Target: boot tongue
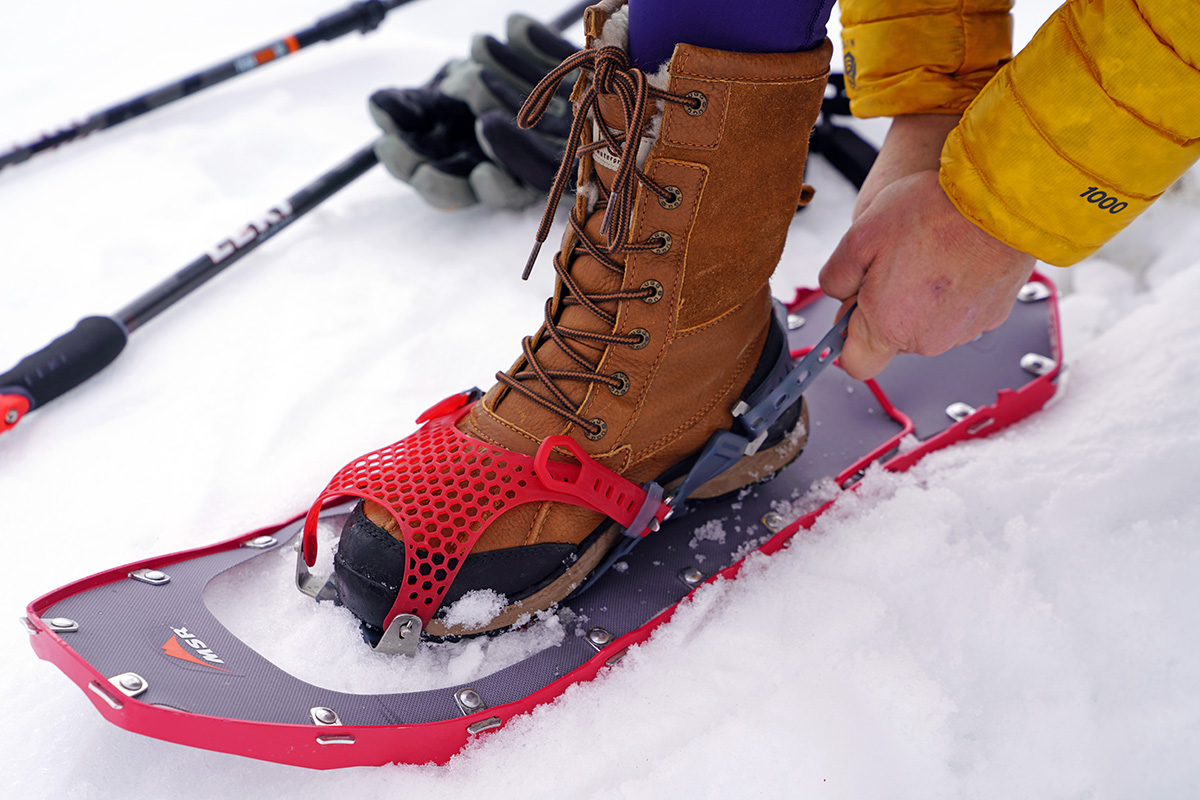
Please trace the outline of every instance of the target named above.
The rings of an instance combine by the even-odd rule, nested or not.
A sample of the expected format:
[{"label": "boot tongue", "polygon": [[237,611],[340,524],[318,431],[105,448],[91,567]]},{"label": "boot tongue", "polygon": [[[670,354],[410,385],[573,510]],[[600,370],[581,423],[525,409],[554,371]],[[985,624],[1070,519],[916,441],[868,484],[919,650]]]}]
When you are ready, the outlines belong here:
[{"label": "boot tongue", "polygon": [[[615,139],[625,131],[624,111],[619,98],[613,94],[603,94],[599,96],[597,104],[600,120],[593,120],[593,142],[603,141],[599,129],[600,124],[605,125]],[[621,165],[621,153],[613,153],[607,146],[596,151],[592,155],[597,179],[601,182],[606,190],[611,191],[613,181]],[[642,169],[654,140],[649,135],[643,135],[638,143],[636,162],[637,169]],[[639,130],[645,132],[656,110],[656,104],[652,99],[648,99]]]}]

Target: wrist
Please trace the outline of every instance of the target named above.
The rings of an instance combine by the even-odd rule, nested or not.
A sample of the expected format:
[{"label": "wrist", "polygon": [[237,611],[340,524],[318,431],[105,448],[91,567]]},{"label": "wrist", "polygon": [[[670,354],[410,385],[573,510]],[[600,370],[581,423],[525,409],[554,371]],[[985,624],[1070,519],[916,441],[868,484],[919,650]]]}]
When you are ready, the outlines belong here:
[{"label": "wrist", "polygon": [[859,194],[853,213],[853,218],[857,219],[884,188],[901,179],[918,172],[939,170],[940,164],[940,154],[946,138],[959,122],[961,115],[953,114],[914,114],[895,117],[878,156]]},{"label": "wrist", "polygon": [[929,169],[938,169],[940,162],[940,154],[946,139],[961,119],[961,114],[912,114],[895,117],[887,135],[884,146],[904,155],[907,162],[913,165],[913,172]]}]

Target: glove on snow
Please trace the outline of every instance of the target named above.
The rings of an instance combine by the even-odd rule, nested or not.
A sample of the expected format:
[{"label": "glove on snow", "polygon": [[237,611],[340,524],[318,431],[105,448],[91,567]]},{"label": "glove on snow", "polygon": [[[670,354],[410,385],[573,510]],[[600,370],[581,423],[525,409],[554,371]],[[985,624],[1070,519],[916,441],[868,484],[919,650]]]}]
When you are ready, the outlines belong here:
[{"label": "glove on snow", "polygon": [[514,14],[507,21],[507,45],[486,34],[474,37],[469,59],[451,61],[423,88],[377,90],[369,100],[369,111],[384,133],[375,146],[378,157],[392,175],[409,184],[432,206],[449,209],[481,203],[492,208],[521,208],[542,199],[551,186],[572,120],[569,93],[573,80],[564,81],[547,114],[534,130],[520,130],[513,121],[525,98],[541,78],[578,49],[544,25],[524,15]]}]

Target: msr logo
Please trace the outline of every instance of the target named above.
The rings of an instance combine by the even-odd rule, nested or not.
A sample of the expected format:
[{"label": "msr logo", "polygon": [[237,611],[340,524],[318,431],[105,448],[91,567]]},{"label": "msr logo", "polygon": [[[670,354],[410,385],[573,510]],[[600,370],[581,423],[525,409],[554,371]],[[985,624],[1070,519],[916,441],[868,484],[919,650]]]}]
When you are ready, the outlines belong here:
[{"label": "msr logo", "polygon": [[162,650],[165,655],[191,663],[225,672],[229,670],[217,665],[225,663],[214,651],[185,627],[172,628],[173,634],[162,646]]}]

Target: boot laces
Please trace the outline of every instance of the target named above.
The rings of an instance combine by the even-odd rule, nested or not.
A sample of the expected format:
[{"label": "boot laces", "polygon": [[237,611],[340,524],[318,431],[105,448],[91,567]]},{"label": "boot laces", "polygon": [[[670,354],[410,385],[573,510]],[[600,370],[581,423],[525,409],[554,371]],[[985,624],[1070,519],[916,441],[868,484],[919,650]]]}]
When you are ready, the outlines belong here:
[{"label": "boot laces", "polygon": [[[650,85],[643,71],[631,67],[625,50],[611,46],[581,51],[568,58],[541,80],[527,99],[516,120],[522,128],[531,128],[542,118],[564,77],[578,68],[594,74],[580,98],[564,154],[552,186],[531,253],[522,277],[527,279],[547,237],[557,209],[572,174],[575,160],[605,148],[621,161],[609,191],[596,179],[601,196],[595,210],[603,208],[604,216],[600,230],[604,243],[593,242],[585,232],[586,219],[580,219],[573,208],[568,221],[574,234],[569,252],[558,251],[552,259],[563,290],[561,306],[582,305],[611,332],[592,331],[562,326],[554,318],[554,297],[546,301],[544,327],[537,341],[526,336],[521,343],[527,368],[513,374],[497,373],[497,379],[506,386],[585,430],[596,439],[604,433],[602,425],[578,415],[574,404],[556,381],[568,380],[603,384],[615,390],[628,385],[626,376],[600,374],[597,364],[576,350],[567,340],[614,345],[644,346],[644,333],[615,334],[616,317],[599,304],[649,298],[661,290],[647,287],[606,293],[587,293],[572,276],[570,266],[581,252],[593,258],[609,271],[624,276],[624,263],[613,255],[654,250],[669,244],[657,235],[644,242],[629,242],[636,191],[639,183],[667,202],[675,200],[675,193],[650,179],[636,165],[647,103],[661,100],[696,108],[697,99],[670,93]],[[577,369],[548,369],[537,359],[536,348],[549,339],[576,365]],[[613,133],[603,122],[598,105],[602,93],[617,97],[622,107],[623,131]],[[600,141],[586,142],[588,119],[596,118]],[[536,380],[551,397],[546,397],[523,382]]]}]

